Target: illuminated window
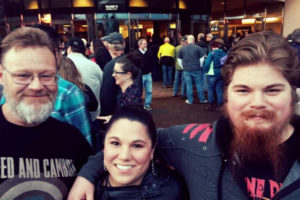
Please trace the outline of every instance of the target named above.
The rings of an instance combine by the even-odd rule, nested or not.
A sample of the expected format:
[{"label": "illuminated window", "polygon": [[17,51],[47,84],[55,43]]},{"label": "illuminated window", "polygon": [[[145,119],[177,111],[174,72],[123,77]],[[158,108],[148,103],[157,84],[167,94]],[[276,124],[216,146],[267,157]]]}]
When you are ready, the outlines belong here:
[{"label": "illuminated window", "polygon": [[148,7],[148,1],[146,0],[129,0],[129,6],[132,7]]},{"label": "illuminated window", "polygon": [[24,8],[27,10],[33,10],[38,9],[38,4],[37,0],[24,0]]},{"label": "illuminated window", "polygon": [[50,24],[51,22],[51,14],[44,14],[42,15],[41,16],[41,22],[44,23]]},{"label": "illuminated window", "polygon": [[179,0],[179,9],[189,9],[190,7],[190,0]]},{"label": "illuminated window", "polygon": [[94,7],[94,0],[73,0],[73,7]]}]

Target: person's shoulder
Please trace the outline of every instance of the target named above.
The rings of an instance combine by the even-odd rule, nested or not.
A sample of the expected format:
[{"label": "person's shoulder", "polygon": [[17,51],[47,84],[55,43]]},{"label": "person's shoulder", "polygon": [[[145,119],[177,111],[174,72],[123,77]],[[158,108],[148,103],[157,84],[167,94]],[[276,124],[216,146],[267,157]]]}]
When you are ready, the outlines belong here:
[{"label": "person's shoulder", "polygon": [[149,169],[143,180],[141,186],[150,186],[154,187],[158,184],[161,189],[160,195],[161,199],[186,199],[187,195],[187,189],[184,183],[184,181],[181,177],[176,171],[172,170],[161,163],[157,163],[152,166],[150,171]]},{"label": "person's shoulder", "polygon": [[62,88],[61,89],[69,90],[75,88],[75,89],[78,88],[75,84],[67,80],[66,80],[59,76],[58,81],[58,89]]},{"label": "person's shoulder", "polygon": [[172,126],[168,128],[159,128],[158,131],[161,134],[171,134],[173,139],[176,139],[181,140],[183,136],[184,137],[188,137],[186,138],[193,141],[204,142],[206,142],[213,131],[213,127],[211,123],[192,123],[190,124],[185,124]]},{"label": "person's shoulder", "polygon": [[66,131],[66,135],[67,133],[78,132],[78,129],[73,126],[72,125],[65,122],[60,121],[52,117],[50,117],[44,122],[43,126],[46,127],[47,127],[53,131],[54,130],[59,130],[60,133],[64,131]]},{"label": "person's shoulder", "polygon": [[300,116],[298,115],[294,115],[292,118],[291,123],[295,130],[296,133],[300,135]]},{"label": "person's shoulder", "polygon": [[92,69],[97,73],[102,72],[102,71],[98,64],[94,62],[93,61],[88,59],[88,58],[85,57],[84,62],[87,66],[91,67],[91,69]]},{"label": "person's shoulder", "polygon": [[68,140],[70,144],[70,146],[75,147],[72,145],[81,145],[86,146],[87,141],[86,140],[82,134],[77,128],[72,125],[65,122],[60,121],[52,117],[49,117],[43,124],[43,128],[46,129],[49,134],[51,134],[51,137],[55,138],[61,142],[65,142],[65,144]]},{"label": "person's shoulder", "polygon": [[140,52],[139,48],[136,49],[135,50],[134,48],[133,53],[140,53],[141,55],[141,50]]},{"label": "person's shoulder", "polygon": [[58,90],[57,99],[64,98],[72,96],[83,96],[83,92],[80,90],[78,86],[73,83],[66,80],[60,77],[58,83]]},{"label": "person's shoulder", "polygon": [[182,47],[181,43],[180,45],[178,45],[174,48],[177,50],[178,50]]},{"label": "person's shoulder", "polygon": [[185,45],[181,45],[181,48],[180,46],[179,51],[183,51],[182,52],[186,50],[186,48],[187,50],[189,45],[187,44]]},{"label": "person's shoulder", "polygon": [[113,67],[114,69],[114,64],[116,63],[118,59],[116,58],[115,58],[111,60],[105,65],[103,73],[105,74],[110,73],[112,73]]},{"label": "person's shoulder", "polygon": [[194,44],[193,47],[199,51],[202,51],[202,47],[198,46],[200,45]]}]

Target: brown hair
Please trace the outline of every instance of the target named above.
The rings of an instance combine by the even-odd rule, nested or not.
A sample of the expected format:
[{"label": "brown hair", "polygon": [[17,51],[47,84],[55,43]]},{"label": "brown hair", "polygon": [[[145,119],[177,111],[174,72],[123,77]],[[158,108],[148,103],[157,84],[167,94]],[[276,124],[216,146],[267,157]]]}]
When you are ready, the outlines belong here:
[{"label": "brown hair", "polygon": [[100,47],[104,47],[104,45],[102,41],[103,40],[97,39],[93,39],[92,42],[91,41],[94,50],[94,54],[96,54],[96,53]]},{"label": "brown hair", "polygon": [[8,35],[4,38],[1,44],[1,64],[3,61],[3,59],[5,55],[10,49],[14,48],[19,49],[19,48],[36,47],[45,47],[49,49],[53,54],[56,60],[55,53],[55,45],[52,40],[48,37],[47,33],[37,28],[26,27],[22,27],[15,30]]},{"label": "brown hair", "polygon": [[116,63],[120,64],[123,71],[126,72],[130,72],[132,76],[132,79],[135,80],[138,75],[139,71],[140,72],[142,64],[141,61],[142,57],[139,55],[141,54],[136,51],[134,51],[124,56],[119,59],[118,59]]},{"label": "brown hair", "polygon": [[232,49],[228,57],[222,70],[222,74],[224,82],[224,100],[227,101],[227,88],[231,81],[236,68],[246,66],[253,64],[263,63],[268,64],[272,66],[282,73],[282,74],[292,87],[293,106],[297,99],[296,88],[299,77],[300,68],[299,67],[299,59],[296,50],[292,48],[284,38],[278,34],[273,31],[262,31],[264,32],[255,33],[250,35],[237,43]]},{"label": "brown hair", "polygon": [[79,87],[82,92],[86,91],[85,90],[85,87],[83,83],[82,82],[81,75],[77,69],[74,63],[71,59],[64,56],[63,57],[61,61],[59,72],[62,78],[73,83]]}]

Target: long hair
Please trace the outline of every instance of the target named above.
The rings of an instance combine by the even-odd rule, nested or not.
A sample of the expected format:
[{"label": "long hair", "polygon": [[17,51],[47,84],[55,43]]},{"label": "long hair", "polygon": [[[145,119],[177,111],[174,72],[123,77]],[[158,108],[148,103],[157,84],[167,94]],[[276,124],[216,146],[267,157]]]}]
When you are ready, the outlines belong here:
[{"label": "long hair", "polygon": [[73,61],[69,58],[64,56],[62,59],[60,66],[59,73],[62,78],[73,83],[79,87],[82,92],[86,91],[85,86],[82,81],[81,75],[77,69]]}]

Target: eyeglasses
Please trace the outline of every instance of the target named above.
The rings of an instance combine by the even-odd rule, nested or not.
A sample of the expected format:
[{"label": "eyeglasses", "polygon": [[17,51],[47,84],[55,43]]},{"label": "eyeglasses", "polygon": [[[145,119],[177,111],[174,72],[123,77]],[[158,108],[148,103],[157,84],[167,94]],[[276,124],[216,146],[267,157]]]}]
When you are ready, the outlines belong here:
[{"label": "eyeglasses", "polygon": [[57,84],[57,80],[58,78],[57,74],[44,74],[34,75],[31,73],[13,73],[8,71],[8,70],[4,68],[5,71],[10,75],[11,75],[12,79],[13,79],[14,83],[22,85],[28,85],[33,81],[34,77],[38,77],[41,84],[47,86],[52,86]]},{"label": "eyeglasses", "polygon": [[128,72],[120,71],[115,71],[114,69],[113,74],[126,74]]}]

